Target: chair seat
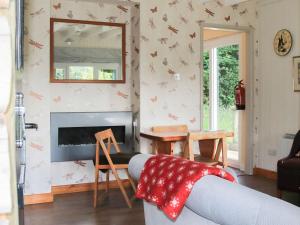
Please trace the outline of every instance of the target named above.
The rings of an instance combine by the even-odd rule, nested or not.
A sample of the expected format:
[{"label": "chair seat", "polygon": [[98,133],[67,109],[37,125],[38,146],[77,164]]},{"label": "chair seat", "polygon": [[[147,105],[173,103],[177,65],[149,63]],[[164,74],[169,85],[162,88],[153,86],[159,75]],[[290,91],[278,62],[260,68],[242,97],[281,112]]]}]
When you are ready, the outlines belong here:
[{"label": "chair seat", "polygon": [[195,156],[194,160],[198,162],[204,163],[209,166],[214,166],[219,164],[219,162],[215,160],[209,159],[211,158],[204,157],[200,155],[195,155]]},{"label": "chair seat", "polygon": [[[135,153],[137,152],[133,153],[116,153],[110,154],[111,159],[114,165],[115,164],[128,164],[131,158],[137,154],[141,154],[140,153]],[[108,161],[105,155],[100,155],[99,158],[99,165],[109,165]]]}]

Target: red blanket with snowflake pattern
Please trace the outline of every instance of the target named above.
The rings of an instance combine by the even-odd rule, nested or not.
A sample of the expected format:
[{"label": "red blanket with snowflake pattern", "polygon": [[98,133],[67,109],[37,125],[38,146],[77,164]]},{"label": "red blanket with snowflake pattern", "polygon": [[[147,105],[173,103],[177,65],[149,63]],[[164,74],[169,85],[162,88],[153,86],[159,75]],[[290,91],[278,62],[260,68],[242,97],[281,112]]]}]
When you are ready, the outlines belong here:
[{"label": "red blanket with snowflake pattern", "polygon": [[180,213],[196,181],[206,175],[215,175],[233,182],[235,181],[233,176],[227,172],[219,168],[213,167],[209,167],[202,163],[188,160],[182,158],[165,155],[157,155],[148,159],[141,174],[136,193],[136,197],[155,204],[171,219],[175,220]]}]

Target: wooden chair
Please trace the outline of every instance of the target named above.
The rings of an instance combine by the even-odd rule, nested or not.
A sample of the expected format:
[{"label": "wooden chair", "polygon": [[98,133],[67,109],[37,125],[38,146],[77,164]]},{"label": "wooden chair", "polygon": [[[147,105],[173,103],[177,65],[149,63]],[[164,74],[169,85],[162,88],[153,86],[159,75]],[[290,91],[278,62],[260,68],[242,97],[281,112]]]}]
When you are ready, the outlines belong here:
[{"label": "wooden chair", "polygon": [[[135,154],[122,153],[116,141],[111,129],[106,130],[102,131],[95,134],[96,140],[96,144],[95,167],[95,174],[94,197],[94,207],[98,206],[97,205],[98,190],[99,170],[106,171],[106,191],[110,190],[109,189],[109,170],[112,170],[112,172],[122,193],[127,204],[129,208],[132,208],[132,204],[128,196],[124,187],[123,182],[120,178],[117,172],[118,169],[124,169],[128,177],[130,183],[134,191],[137,191],[134,183],[128,172],[128,164],[130,160]],[[117,153],[111,153],[111,149],[112,145],[115,149]],[[100,155],[100,146],[103,151],[104,155]]]},{"label": "wooden chair", "polygon": [[[221,165],[226,168],[227,164],[227,149],[226,136],[226,132],[222,131],[216,131],[212,132],[190,132],[188,135],[186,148],[184,154],[185,157],[193,161],[197,161],[202,162],[210,166],[214,166]],[[195,140],[199,143],[200,155],[195,157],[193,148]],[[220,163],[219,159],[222,151],[222,160]]]},{"label": "wooden chair", "polygon": [[[174,151],[175,142],[166,143],[166,142],[153,141],[153,153],[156,154],[166,154],[173,155]],[[176,125],[160,126],[156,126],[152,127],[152,132],[155,133],[159,133],[178,132],[188,132],[188,126],[183,124],[184,125]],[[183,144],[182,151],[183,153],[185,146],[185,142]],[[159,149],[164,149],[164,151],[163,152],[159,152]]]}]

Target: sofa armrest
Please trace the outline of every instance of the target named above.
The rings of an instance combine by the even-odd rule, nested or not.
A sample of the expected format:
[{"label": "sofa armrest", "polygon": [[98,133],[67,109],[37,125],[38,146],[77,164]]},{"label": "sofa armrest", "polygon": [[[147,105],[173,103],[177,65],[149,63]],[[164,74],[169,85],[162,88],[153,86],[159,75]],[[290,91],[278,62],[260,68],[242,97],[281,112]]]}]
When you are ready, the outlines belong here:
[{"label": "sofa armrest", "polygon": [[[211,176],[210,175],[202,178],[195,184],[185,206],[192,211],[200,216],[212,221],[217,224],[228,225],[296,225],[300,225],[300,208],[283,201],[235,183],[233,183],[215,176]],[[140,154],[133,157],[129,164],[129,174],[136,180],[138,180],[145,163],[151,155]]]}]

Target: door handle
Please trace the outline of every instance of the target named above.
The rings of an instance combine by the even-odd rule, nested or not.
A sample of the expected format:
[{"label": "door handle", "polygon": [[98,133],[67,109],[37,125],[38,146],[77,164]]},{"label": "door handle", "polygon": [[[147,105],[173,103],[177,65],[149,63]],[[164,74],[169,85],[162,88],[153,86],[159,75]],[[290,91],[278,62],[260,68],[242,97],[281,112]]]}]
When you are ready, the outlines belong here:
[{"label": "door handle", "polygon": [[25,123],[25,129],[34,129],[38,130],[38,124],[32,123]]}]

